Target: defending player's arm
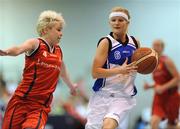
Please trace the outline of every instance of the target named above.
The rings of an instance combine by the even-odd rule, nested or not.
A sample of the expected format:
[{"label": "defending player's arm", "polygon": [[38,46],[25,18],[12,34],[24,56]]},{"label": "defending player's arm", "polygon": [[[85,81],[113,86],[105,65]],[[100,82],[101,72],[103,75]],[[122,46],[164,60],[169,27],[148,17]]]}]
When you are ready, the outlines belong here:
[{"label": "defending player's arm", "polygon": [[103,39],[99,44],[97,48],[95,57],[93,63],[92,70],[92,74],[93,78],[102,78],[112,76],[118,74],[126,74],[130,72],[133,72],[136,68],[137,70],[137,66],[133,63],[127,65],[127,59],[124,63],[124,64],[118,67],[111,69],[105,69],[101,67],[105,64],[105,63],[107,59],[108,56],[109,44],[107,39]]},{"label": "defending player's arm", "polygon": [[72,95],[76,95],[76,91],[77,85],[73,83],[72,82],[70,79],[70,77],[68,73],[64,62],[62,62],[61,74],[60,75],[62,79],[66,84],[69,88],[71,92]]},{"label": "defending player's arm", "polygon": [[38,47],[38,40],[36,39],[30,39],[26,41],[25,42],[18,46],[15,46],[5,50],[0,50],[0,56],[17,56],[25,52],[29,52],[30,53]]}]

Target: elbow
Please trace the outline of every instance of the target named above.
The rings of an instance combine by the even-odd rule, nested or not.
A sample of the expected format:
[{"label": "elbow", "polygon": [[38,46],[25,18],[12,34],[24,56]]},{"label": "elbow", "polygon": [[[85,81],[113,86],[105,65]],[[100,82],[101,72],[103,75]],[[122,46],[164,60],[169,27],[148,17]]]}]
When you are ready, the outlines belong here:
[{"label": "elbow", "polygon": [[91,74],[92,74],[93,79],[99,78],[98,77],[98,76],[97,72],[93,70]]},{"label": "elbow", "polygon": [[174,84],[177,85],[179,84],[179,76],[174,76],[173,81],[174,79]]},{"label": "elbow", "polygon": [[93,73],[92,74],[93,79],[96,79],[97,77],[97,75]]},{"label": "elbow", "polygon": [[177,85],[178,85],[180,81],[179,77],[180,76],[176,77],[176,81]]},{"label": "elbow", "polygon": [[61,79],[64,79],[65,78],[65,74],[61,71],[60,76]]}]

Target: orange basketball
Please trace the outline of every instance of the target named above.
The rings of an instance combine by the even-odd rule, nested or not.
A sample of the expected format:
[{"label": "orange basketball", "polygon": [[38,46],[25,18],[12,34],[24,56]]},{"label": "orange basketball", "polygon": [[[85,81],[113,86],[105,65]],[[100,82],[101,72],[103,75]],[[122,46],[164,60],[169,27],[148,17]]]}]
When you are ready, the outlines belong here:
[{"label": "orange basketball", "polygon": [[138,67],[137,72],[143,74],[148,74],[153,72],[157,66],[158,62],[158,56],[157,52],[154,52],[156,51],[151,48],[143,47],[138,49],[137,49],[132,56],[131,61],[134,62],[132,61],[137,61],[136,63]]}]

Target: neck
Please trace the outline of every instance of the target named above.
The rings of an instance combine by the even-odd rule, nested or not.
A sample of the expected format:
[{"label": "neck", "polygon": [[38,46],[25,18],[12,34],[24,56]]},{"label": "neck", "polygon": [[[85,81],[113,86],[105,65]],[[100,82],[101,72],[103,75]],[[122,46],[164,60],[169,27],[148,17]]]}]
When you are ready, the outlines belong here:
[{"label": "neck", "polygon": [[119,34],[113,33],[114,38],[119,41],[124,42],[122,43],[126,42],[126,34]]},{"label": "neck", "polygon": [[44,36],[40,38],[44,39],[42,40],[45,40],[48,45],[52,48],[53,46],[49,38],[48,38]]}]

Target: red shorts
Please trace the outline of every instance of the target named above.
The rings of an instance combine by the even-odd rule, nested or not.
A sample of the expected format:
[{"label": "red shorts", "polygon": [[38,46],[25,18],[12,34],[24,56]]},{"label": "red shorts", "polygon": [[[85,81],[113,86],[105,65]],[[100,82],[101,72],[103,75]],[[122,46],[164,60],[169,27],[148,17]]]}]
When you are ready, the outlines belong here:
[{"label": "red shorts", "polygon": [[23,99],[17,96],[13,96],[9,102],[6,110],[4,118],[3,123],[2,129],[23,129],[27,128],[38,129],[44,129],[48,116],[50,110],[49,106],[48,108],[38,103],[31,101]]},{"label": "red shorts", "polygon": [[160,98],[157,96],[155,96],[153,104],[152,115],[155,115],[161,117],[162,119],[166,119],[166,118],[168,119],[168,123],[171,124],[176,124],[177,120],[178,120],[179,110],[180,102],[180,98],[179,94],[174,94],[172,95],[171,95],[167,98]]}]

